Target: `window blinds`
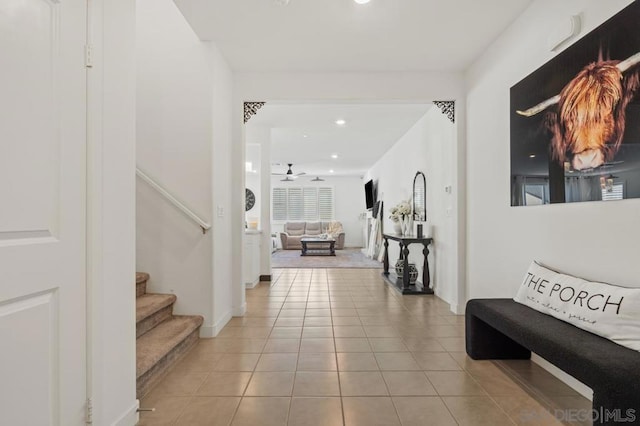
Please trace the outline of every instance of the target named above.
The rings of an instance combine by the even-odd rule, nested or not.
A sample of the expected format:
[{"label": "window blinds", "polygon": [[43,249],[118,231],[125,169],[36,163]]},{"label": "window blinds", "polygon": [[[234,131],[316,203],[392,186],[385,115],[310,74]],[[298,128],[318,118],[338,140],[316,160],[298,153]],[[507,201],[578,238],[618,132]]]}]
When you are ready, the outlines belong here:
[{"label": "window blinds", "polygon": [[334,203],[334,187],[274,187],[272,190],[272,219],[275,221],[329,221],[334,219],[335,208]]}]

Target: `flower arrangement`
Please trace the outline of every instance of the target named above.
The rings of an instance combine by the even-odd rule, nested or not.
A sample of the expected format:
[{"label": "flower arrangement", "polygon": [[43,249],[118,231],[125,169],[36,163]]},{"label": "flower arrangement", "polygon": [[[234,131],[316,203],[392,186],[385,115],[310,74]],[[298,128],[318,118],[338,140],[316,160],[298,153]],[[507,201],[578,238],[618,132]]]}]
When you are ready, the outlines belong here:
[{"label": "flower arrangement", "polygon": [[412,210],[411,205],[409,201],[401,201],[399,204],[391,208],[390,211],[391,215],[388,217],[395,222],[399,222],[405,218],[405,216],[410,216]]}]

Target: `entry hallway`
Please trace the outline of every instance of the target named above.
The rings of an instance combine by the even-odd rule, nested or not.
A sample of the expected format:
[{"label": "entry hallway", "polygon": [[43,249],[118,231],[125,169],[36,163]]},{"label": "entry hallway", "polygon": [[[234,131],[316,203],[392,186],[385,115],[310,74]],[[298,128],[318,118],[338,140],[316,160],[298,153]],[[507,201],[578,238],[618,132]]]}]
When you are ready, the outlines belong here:
[{"label": "entry hallway", "polygon": [[454,316],[445,302],[433,296],[401,296],[386,286],[380,277],[380,270],[354,269],[281,269],[273,271],[273,281],[247,291],[247,313],[245,317],[232,319],[215,339],[204,339],[140,402],[143,408],[156,407],[156,412],[141,412],[139,425],[232,425],[236,426],[305,425],[391,426],[456,425],[533,425],[590,424],[559,422],[551,413],[561,416],[575,410],[591,410],[590,402],[530,361],[474,361],[466,356],[464,345],[464,316]]}]

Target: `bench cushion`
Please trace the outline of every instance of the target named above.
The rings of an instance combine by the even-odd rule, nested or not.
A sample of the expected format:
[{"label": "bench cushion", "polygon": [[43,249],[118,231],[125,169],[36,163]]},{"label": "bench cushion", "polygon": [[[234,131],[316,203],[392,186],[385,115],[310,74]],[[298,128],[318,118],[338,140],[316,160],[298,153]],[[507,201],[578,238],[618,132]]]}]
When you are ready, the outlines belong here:
[{"label": "bench cushion", "polygon": [[[479,335],[474,335],[473,328],[479,326],[473,322],[481,321],[526,348],[532,351],[592,388],[613,395],[618,395],[622,392],[632,395],[640,395],[640,381],[638,377],[640,364],[640,353],[545,314],[539,312],[509,299],[474,299],[467,302],[466,313],[467,332],[466,337],[467,351],[473,359],[488,359],[474,345],[487,347],[492,344]],[[496,354],[500,351],[500,347],[495,347]]]}]

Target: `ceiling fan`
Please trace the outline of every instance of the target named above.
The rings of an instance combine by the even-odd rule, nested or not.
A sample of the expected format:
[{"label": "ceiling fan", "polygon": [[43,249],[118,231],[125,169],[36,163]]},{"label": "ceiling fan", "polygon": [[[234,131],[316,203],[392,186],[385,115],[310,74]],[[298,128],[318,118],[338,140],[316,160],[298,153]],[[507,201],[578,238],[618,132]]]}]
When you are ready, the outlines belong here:
[{"label": "ceiling fan", "polygon": [[284,181],[289,181],[306,174],[305,172],[302,172],[294,174],[292,170],[293,163],[288,163],[288,169],[286,173],[272,173],[272,175],[282,175],[286,176],[286,180],[285,178]]}]

